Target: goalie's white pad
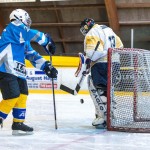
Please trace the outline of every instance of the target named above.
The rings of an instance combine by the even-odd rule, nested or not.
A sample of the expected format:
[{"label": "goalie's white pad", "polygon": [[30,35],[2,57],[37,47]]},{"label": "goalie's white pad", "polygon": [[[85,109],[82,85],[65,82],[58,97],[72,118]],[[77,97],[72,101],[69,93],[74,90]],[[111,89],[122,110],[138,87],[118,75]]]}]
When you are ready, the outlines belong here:
[{"label": "goalie's white pad", "polygon": [[106,113],[107,107],[106,102],[107,104],[107,98],[104,96],[99,96],[101,95],[100,93],[102,92],[98,91],[97,90],[93,84],[93,82],[91,77],[89,74],[88,79],[88,87],[90,94],[91,97],[93,101],[95,108],[96,114],[99,116],[93,121],[92,125],[94,126],[102,124],[106,121]]}]

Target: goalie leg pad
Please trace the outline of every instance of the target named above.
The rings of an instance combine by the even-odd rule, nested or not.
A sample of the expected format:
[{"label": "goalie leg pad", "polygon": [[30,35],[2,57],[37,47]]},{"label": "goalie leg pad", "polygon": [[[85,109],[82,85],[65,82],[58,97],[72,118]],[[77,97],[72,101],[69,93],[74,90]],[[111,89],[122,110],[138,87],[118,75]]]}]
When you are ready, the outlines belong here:
[{"label": "goalie leg pad", "polygon": [[89,74],[88,79],[88,87],[90,94],[91,97],[93,101],[95,107],[96,115],[97,113],[97,118],[93,121],[92,125],[95,126],[102,124],[106,121],[106,113],[107,107],[106,109],[107,98],[104,96],[99,96],[103,94],[101,93],[105,93],[102,91],[97,90],[93,84],[93,82],[91,77]]}]

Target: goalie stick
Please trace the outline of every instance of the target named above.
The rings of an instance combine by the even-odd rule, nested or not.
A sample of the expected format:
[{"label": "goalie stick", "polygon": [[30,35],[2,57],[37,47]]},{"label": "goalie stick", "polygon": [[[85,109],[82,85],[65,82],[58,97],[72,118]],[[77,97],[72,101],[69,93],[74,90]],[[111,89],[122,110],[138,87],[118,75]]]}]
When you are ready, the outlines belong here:
[{"label": "goalie stick", "polygon": [[[85,78],[86,76],[87,75],[83,73],[85,72],[83,72],[81,77],[75,88],[76,89],[72,89],[62,84],[60,85],[60,89],[64,91],[73,95],[77,95]],[[93,53],[91,57],[91,61],[92,59],[92,58],[95,52],[98,48],[100,43],[100,41],[98,41]]]}]

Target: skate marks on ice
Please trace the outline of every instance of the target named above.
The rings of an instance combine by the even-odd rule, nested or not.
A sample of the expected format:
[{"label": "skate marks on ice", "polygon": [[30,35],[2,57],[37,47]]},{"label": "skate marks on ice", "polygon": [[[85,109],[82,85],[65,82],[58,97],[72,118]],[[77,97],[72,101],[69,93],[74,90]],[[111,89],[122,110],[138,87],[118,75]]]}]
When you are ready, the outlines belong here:
[{"label": "skate marks on ice", "polygon": [[[131,133],[113,132],[109,132],[105,130],[95,129],[91,124],[95,116],[94,113],[94,107],[89,95],[80,95],[76,96],[68,95],[56,95],[56,104],[57,114],[58,128],[59,129],[55,130],[54,117],[53,104],[52,95],[48,94],[40,95],[35,95],[33,94],[29,96],[27,104],[27,115],[25,123],[34,128],[34,134],[26,136],[12,136],[11,126],[12,120],[11,112],[6,121],[2,130],[0,130],[0,150],[36,150],[96,150],[101,150],[99,149],[108,150],[135,150],[133,149],[139,150],[143,149],[150,150],[150,134]],[[80,104],[80,99],[84,99],[84,104]]]}]

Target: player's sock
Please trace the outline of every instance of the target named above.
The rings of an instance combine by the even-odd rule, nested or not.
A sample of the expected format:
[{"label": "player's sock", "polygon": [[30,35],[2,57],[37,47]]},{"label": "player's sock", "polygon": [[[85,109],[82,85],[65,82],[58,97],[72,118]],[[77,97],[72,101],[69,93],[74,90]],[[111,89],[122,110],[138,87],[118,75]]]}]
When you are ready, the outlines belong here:
[{"label": "player's sock", "polygon": [[6,119],[8,115],[14,106],[18,99],[19,98],[14,98],[12,99],[2,100],[0,103],[0,123],[1,129],[3,127],[3,123],[4,119]]},{"label": "player's sock", "polygon": [[18,99],[19,98],[14,98],[12,99],[2,100],[0,103],[0,118],[6,119],[8,115],[14,106]]},{"label": "player's sock", "polygon": [[13,109],[13,114],[12,112],[14,119],[13,117],[13,122],[24,122],[26,113],[26,107],[27,95],[21,94],[20,95],[17,102],[16,103]]},{"label": "player's sock", "polygon": [[12,127],[12,131],[13,129],[12,134],[13,135],[27,134],[28,135],[33,134],[33,128],[26,125],[22,122],[13,122]]}]

